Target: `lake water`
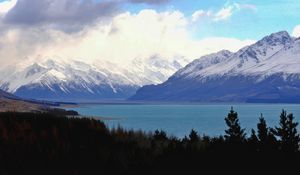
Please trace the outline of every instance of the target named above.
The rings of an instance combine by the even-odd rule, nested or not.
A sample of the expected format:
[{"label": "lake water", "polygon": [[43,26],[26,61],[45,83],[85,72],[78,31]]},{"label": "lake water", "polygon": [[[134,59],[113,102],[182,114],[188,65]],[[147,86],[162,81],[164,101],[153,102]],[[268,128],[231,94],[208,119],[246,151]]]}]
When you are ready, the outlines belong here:
[{"label": "lake water", "polygon": [[87,104],[71,109],[78,111],[80,114],[90,116],[97,116],[113,118],[112,120],[105,120],[105,122],[110,128],[120,126],[127,129],[131,129],[147,131],[154,131],[157,129],[161,129],[167,132],[167,134],[179,137],[183,137],[189,134],[191,129],[196,129],[199,134],[204,134],[212,136],[217,136],[223,134],[226,127],[224,119],[227,115],[232,105],[233,106],[235,111],[237,111],[239,115],[241,125],[245,128],[248,133],[250,133],[251,129],[255,128],[261,113],[263,113],[268,125],[272,127],[278,125],[280,112],[284,109],[289,113],[293,113],[297,121],[299,122],[300,116],[300,104],[233,104],[235,105],[225,104],[97,104],[85,105]]}]

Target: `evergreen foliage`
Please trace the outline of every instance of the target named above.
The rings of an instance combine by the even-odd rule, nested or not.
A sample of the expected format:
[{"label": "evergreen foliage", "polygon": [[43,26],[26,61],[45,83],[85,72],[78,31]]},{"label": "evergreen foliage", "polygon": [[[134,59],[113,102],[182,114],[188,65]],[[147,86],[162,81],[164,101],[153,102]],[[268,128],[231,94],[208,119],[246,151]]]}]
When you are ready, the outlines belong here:
[{"label": "evergreen foliage", "polygon": [[297,130],[298,123],[296,122],[294,122],[294,118],[293,114],[287,114],[287,112],[283,110],[280,116],[280,118],[279,127],[275,127],[275,129],[272,129],[272,133],[276,136],[280,138],[280,148],[282,151],[289,152],[295,152],[299,151],[299,145],[300,137]]},{"label": "evergreen foliage", "polygon": [[242,129],[239,122],[238,114],[233,109],[233,107],[232,106],[230,111],[225,119],[226,123],[226,125],[229,127],[227,128],[229,129],[225,130],[226,136],[225,134],[225,139],[230,142],[235,143],[240,143],[244,141],[245,141],[246,134],[244,133],[245,129]]},{"label": "evergreen foliage", "polygon": [[198,134],[197,131],[196,131],[193,129],[192,129],[189,135],[189,140],[192,142],[197,142],[201,139],[200,138]]},{"label": "evergreen foliage", "polygon": [[245,130],[241,128],[237,113],[232,109],[225,120],[228,127],[225,136],[214,137],[204,136],[200,137],[197,131],[193,129],[188,136],[182,139],[170,137],[163,130],[157,130],[153,133],[145,133],[141,131],[126,130],[120,127],[113,129],[108,129],[102,121],[89,118],[67,117],[61,114],[45,113],[0,113],[0,174],[42,174],[46,175],[59,174],[67,175],[92,174],[142,174],[146,175],[171,174],[192,174],[196,172],[203,173],[209,172],[210,174],[231,172],[240,168],[248,173],[253,174],[266,170],[269,174],[273,172],[287,174],[295,174],[299,172],[300,153],[299,148],[299,135],[296,128],[298,123],[294,121],[294,116],[283,111],[280,116],[279,126],[272,129],[268,128],[265,119],[261,116],[257,125],[257,132],[252,129],[250,137],[246,137]]}]

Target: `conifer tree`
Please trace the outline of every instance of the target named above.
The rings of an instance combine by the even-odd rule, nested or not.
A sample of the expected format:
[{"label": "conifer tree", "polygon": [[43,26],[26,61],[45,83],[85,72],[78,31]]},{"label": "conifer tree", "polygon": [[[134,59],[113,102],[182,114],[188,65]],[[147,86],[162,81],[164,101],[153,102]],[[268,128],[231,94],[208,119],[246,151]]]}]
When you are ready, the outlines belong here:
[{"label": "conifer tree", "polygon": [[196,131],[193,129],[192,129],[189,135],[189,138],[191,142],[197,142],[201,139],[200,138],[198,134],[197,131]]},{"label": "conifer tree", "polygon": [[225,130],[225,139],[230,142],[237,143],[243,142],[245,139],[246,134],[245,133],[245,129],[242,129],[240,125],[237,112],[234,111],[233,108],[232,106],[230,111],[225,119],[226,123],[226,124],[228,127],[229,128]]},{"label": "conifer tree", "polygon": [[258,142],[258,138],[254,129],[251,129],[251,135],[249,139],[250,140],[253,142],[257,143]]},{"label": "conifer tree", "polygon": [[165,131],[161,130],[162,131],[157,130],[154,132],[154,136],[153,136],[155,140],[167,140],[167,135]]},{"label": "conifer tree", "polygon": [[258,138],[260,141],[261,142],[265,143],[267,141],[268,137],[269,129],[268,130],[267,125],[265,119],[264,120],[262,113],[261,116],[259,119],[259,123],[257,125]]},{"label": "conifer tree", "polygon": [[259,147],[260,151],[264,152],[265,151],[269,152],[277,149],[277,141],[274,135],[271,131],[270,128],[268,128],[265,120],[262,114],[261,113],[261,117],[259,119],[259,123],[257,125],[258,135],[259,143]]},{"label": "conifer tree", "polygon": [[280,148],[282,151],[289,152],[295,152],[299,151],[299,147],[300,137],[297,130],[298,123],[296,122],[294,122],[294,118],[293,114],[288,114],[287,116],[287,112],[284,110],[283,110],[280,116],[280,118],[279,127],[275,127],[275,129],[272,129],[272,133],[278,137],[280,138]]},{"label": "conifer tree", "polygon": [[251,130],[251,135],[249,139],[248,138],[248,143],[250,148],[255,151],[257,151],[258,145],[259,140],[258,139],[256,133],[254,129]]}]

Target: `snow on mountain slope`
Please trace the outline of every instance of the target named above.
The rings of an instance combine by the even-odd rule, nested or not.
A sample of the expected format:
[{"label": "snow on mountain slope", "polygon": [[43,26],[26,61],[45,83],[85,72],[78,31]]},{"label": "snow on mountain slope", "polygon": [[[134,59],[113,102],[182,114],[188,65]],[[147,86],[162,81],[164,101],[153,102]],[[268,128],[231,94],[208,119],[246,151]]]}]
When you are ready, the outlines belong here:
[{"label": "snow on mountain slope", "polygon": [[[271,68],[269,63],[271,58],[281,54],[281,58],[286,55],[290,57],[290,59],[295,59],[294,56],[290,56],[290,53],[286,53],[291,51],[289,48],[296,44],[295,43],[294,39],[290,37],[288,33],[284,31],[272,34],[266,37],[252,45],[241,49],[235,53],[231,53],[228,51],[223,51],[203,57],[199,59],[194,61],[190,64],[184,69],[179,71],[174,75],[177,76],[184,74],[189,74],[190,78],[196,77],[198,76],[202,77],[215,76],[221,76],[225,74],[241,74],[241,73],[246,75],[250,73],[258,73],[257,69],[261,68],[262,65],[266,65],[264,71],[270,70]],[[206,66],[201,69],[196,70],[193,65],[201,66],[203,64]],[[277,60],[271,64],[278,64],[280,60],[276,59]],[[205,65],[206,62],[211,62],[212,64]],[[276,73],[281,70],[275,70]]]},{"label": "snow on mountain slope", "polygon": [[280,50],[277,54],[273,55],[266,60],[263,61],[252,69],[248,69],[243,71],[244,74],[248,73],[255,74],[261,74],[270,75],[275,73],[292,74],[299,74],[300,72],[300,39],[295,39],[292,44],[288,45]]},{"label": "snow on mountain slope", "polygon": [[269,35],[252,45],[245,47],[234,53],[227,51],[221,51],[217,53],[202,57],[194,61],[178,71],[165,82],[155,86],[146,86],[138,90],[136,94],[132,99],[137,100],[157,100],[186,101],[250,101],[275,102],[279,101],[290,102],[300,101],[300,39],[296,39],[289,36],[287,32],[283,31]]},{"label": "snow on mountain slope", "polygon": [[139,85],[156,84],[162,83],[163,82],[167,80],[171,75],[184,66],[188,63],[188,61],[182,58],[172,60],[172,61],[163,60],[157,56],[153,56],[148,59],[144,60],[140,59],[136,59],[133,61],[133,65],[130,66],[130,68],[135,74],[139,75],[142,81],[139,81]]},{"label": "snow on mountain slope", "polygon": [[208,55],[201,57],[201,59],[198,59],[194,61],[185,67],[185,69],[181,69],[173,76],[176,77],[182,77],[186,76],[190,78],[196,77],[200,75],[199,72],[203,71],[204,70],[213,65],[227,61],[227,60],[234,54],[229,51],[225,50],[222,50],[222,51]]},{"label": "snow on mountain slope", "polygon": [[64,100],[92,100],[115,99],[123,99],[133,95],[138,88],[144,85],[161,83],[176,71],[184,66],[187,62],[183,59],[179,60],[184,62],[180,64],[177,60],[171,61],[166,61],[156,56],[146,59],[137,59],[132,63],[122,66],[107,62],[86,63],[81,61],[73,60],[68,60],[64,61],[58,58],[53,59],[49,59],[43,62],[24,65],[24,63],[20,63],[20,65],[12,65],[0,71],[0,88],[4,90],[25,98],[47,99]]}]

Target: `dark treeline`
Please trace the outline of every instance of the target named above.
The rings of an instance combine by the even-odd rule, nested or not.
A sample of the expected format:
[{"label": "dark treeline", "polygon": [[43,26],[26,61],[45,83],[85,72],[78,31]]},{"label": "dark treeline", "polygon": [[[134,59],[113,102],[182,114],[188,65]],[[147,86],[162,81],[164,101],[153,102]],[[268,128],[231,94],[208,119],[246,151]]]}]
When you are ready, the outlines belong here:
[{"label": "dark treeline", "polygon": [[262,115],[258,120],[257,128],[253,129],[250,136],[246,136],[245,130],[240,125],[237,113],[232,108],[225,120],[227,127],[223,136],[211,137],[199,134],[196,130],[191,130],[190,134],[182,139],[167,136],[166,132],[157,130],[153,133],[145,133],[141,131],[126,130],[119,128],[109,130],[104,123],[98,120],[88,118],[66,117],[62,115],[50,113],[0,113],[0,174],[76,174],[185,174],[209,174],[220,172],[227,174],[262,173],[263,171],[287,174],[293,172],[298,173],[300,168],[299,135],[297,131],[298,123],[294,121],[294,116],[283,110],[277,127],[273,128],[268,127]]}]

